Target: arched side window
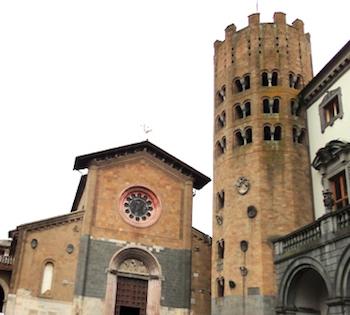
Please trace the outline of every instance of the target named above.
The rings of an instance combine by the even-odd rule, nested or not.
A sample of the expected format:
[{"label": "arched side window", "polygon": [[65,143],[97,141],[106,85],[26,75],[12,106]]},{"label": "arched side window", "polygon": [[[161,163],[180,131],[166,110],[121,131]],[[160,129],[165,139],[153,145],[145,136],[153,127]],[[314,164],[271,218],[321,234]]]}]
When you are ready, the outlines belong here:
[{"label": "arched side window", "polygon": [[219,259],[223,259],[224,257],[225,246],[225,242],[224,239],[221,239],[217,241],[218,258]]},{"label": "arched side window", "polygon": [[289,87],[292,88],[294,87],[295,79],[296,78],[294,73],[290,72],[292,73],[289,73]]},{"label": "arched side window", "polygon": [[245,115],[243,116],[247,117],[251,115],[251,103],[250,101],[246,101],[244,104],[244,113]]},{"label": "arched side window", "polygon": [[263,113],[268,114],[270,113],[270,100],[268,98],[264,98],[263,101]]},{"label": "arched side window", "polygon": [[223,277],[219,277],[218,279],[217,277],[217,296],[219,297],[223,297],[224,295],[224,293],[225,281]]},{"label": "arched side window", "polygon": [[296,99],[292,99],[290,100],[290,104],[291,114],[294,116],[300,116],[301,108],[299,104]]},{"label": "arched side window", "polygon": [[301,89],[302,87],[302,77],[301,75],[297,75],[291,72],[290,74],[289,72],[289,87],[292,88],[297,89]]},{"label": "arched side window", "polygon": [[261,76],[261,82],[262,86],[267,86],[269,85],[268,78],[268,74],[267,72],[263,72]]},{"label": "arched side window", "polygon": [[225,127],[226,123],[226,114],[224,110],[220,115],[217,116],[216,121],[216,125],[217,129],[221,129]]},{"label": "arched side window", "polygon": [[217,192],[217,209],[220,209],[224,208],[225,204],[225,194],[224,190],[219,191],[221,192]]},{"label": "arched side window", "polygon": [[273,71],[272,73],[271,84],[273,86],[277,86],[278,84],[278,73],[277,71]]},{"label": "arched side window", "polygon": [[217,151],[218,155],[220,155],[224,153],[225,153],[226,149],[226,139],[224,136],[221,140],[217,141],[216,146]]},{"label": "arched side window", "polygon": [[282,130],[281,126],[277,126],[274,128],[273,139],[273,140],[278,141],[280,141],[282,138]]},{"label": "arched side window", "polygon": [[242,92],[243,90],[243,85],[240,79],[238,78],[234,80],[234,83],[236,92]]},{"label": "arched side window", "polygon": [[272,138],[271,127],[269,125],[265,125],[267,126],[264,126],[264,140],[266,141],[270,141]]},{"label": "arched side window", "polygon": [[236,131],[235,134],[235,146],[243,146],[244,144],[244,139],[242,134],[240,130],[238,131]]},{"label": "arched side window", "polygon": [[234,107],[234,116],[235,120],[240,119],[242,119],[244,116],[243,111],[240,104],[236,104]]},{"label": "arched side window", "polygon": [[248,74],[244,76],[244,90],[246,90],[250,89],[250,74],[249,76]]},{"label": "arched side window", "polygon": [[253,139],[252,130],[252,128],[247,128],[245,131],[245,136],[246,144],[252,143]]},{"label": "arched side window", "polygon": [[278,98],[274,98],[276,99],[273,99],[272,109],[272,113],[279,113],[280,100]]},{"label": "arched side window", "polygon": [[220,90],[216,93],[217,103],[218,104],[220,104],[225,101],[226,97],[226,89],[225,85],[223,85]]},{"label": "arched side window", "polygon": [[305,144],[306,140],[306,130],[303,128],[299,128],[295,126],[294,126],[292,130],[293,136],[293,142],[296,143]]},{"label": "arched side window", "polygon": [[41,286],[40,293],[43,294],[48,294],[52,289],[53,280],[54,270],[54,264],[51,262],[46,262],[44,268],[43,273]]}]

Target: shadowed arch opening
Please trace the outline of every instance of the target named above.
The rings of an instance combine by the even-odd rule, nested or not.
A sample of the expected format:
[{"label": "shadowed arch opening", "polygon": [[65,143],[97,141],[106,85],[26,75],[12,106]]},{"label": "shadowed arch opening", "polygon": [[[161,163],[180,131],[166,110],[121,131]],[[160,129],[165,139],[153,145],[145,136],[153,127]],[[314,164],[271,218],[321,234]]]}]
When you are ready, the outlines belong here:
[{"label": "shadowed arch opening", "polygon": [[[141,247],[126,247],[116,253],[112,258],[109,265],[107,280],[107,286],[105,304],[105,314],[119,314],[119,311],[123,310],[128,307],[139,308],[140,314],[145,314],[160,315],[161,283],[161,268],[155,256],[147,250]],[[136,303],[135,305],[126,303],[122,304],[120,300],[123,295],[119,290],[123,290],[125,288],[138,286],[140,284],[146,292],[145,301],[144,311],[141,306]],[[143,289],[138,287],[137,292]]]},{"label": "shadowed arch opening", "polygon": [[8,297],[9,292],[9,288],[8,283],[4,280],[0,278],[0,313],[3,312],[5,312],[6,308],[7,297]]},{"label": "shadowed arch opening", "polygon": [[5,293],[1,285],[0,286],[0,313],[4,311],[3,307],[4,305],[5,297]]}]

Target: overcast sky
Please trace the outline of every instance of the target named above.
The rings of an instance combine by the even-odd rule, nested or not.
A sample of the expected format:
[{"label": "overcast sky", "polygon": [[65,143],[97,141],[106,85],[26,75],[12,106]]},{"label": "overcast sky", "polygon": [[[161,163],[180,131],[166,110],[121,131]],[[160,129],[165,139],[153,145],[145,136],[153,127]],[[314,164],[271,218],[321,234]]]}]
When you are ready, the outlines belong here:
[{"label": "overcast sky", "polygon": [[[75,156],[145,140],[141,125],[148,124],[153,130],[149,136],[150,141],[212,178],[213,45],[216,39],[223,40],[225,27],[234,22],[239,30],[247,25],[247,16],[256,12],[256,0],[229,1],[219,0],[166,0],[92,1],[86,0],[32,1],[0,1],[0,123],[1,145],[0,163],[1,167],[0,184],[0,238],[7,238],[7,232],[20,224],[68,213],[71,207],[81,173],[72,170]],[[259,0],[260,22],[271,22],[275,11],[286,12],[288,24],[299,18],[304,21],[306,31],[311,33],[314,73],[318,72],[349,39],[349,17],[348,0],[323,1],[309,0]],[[194,208],[194,226],[211,234],[212,185],[208,185],[195,195]]]}]

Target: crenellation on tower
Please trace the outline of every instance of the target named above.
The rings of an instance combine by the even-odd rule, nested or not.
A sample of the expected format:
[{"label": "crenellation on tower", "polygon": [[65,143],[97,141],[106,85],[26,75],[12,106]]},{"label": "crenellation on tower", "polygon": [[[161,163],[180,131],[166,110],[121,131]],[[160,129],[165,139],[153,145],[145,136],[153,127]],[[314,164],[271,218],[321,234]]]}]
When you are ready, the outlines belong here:
[{"label": "crenellation on tower", "polygon": [[[273,314],[272,307],[277,290],[275,286],[271,240],[310,222],[313,218],[309,180],[304,178],[308,176],[309,163],[305,138],[306,128],[305,117],[298,106],[297,97],[300,90],[312,77],[309,34],[304,34],[302,21],[290,25],[286,24],[286,14],[277,11],[274,15],[274,23],[260,23],[259,12],[248,17],[249,26],[239,30],[231,25],[225,30],[225,40],[215,45],[215,74],[214,137],[213,244],[221,239],[225,246],[224,257],[219,257],[217,249],[213,251],[212,268],[213,315],[227,315],[234,307],[237,314]],[[247,209],[253,206],[258,211],[254,219],[247,216]],[[239,245],[244,239],[249,245],[249,249],[243,253]],[[223,296],[218,297],[218,291],[218,285],[224,285]],[[229,287],[229,281],[234,281],[235,287]],[[219,200],[222,196],[224,191],[224,202]]]}]

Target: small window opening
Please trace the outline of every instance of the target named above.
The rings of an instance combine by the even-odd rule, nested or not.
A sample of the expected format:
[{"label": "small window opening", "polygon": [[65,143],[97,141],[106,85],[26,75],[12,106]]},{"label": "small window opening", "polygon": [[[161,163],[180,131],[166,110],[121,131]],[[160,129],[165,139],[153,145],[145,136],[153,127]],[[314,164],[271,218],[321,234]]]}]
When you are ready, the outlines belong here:
[{"label": "small window opening", "polygon": [[217,99],[219,104],[225,101],[226,95],[226,89],[224,85],[217,93]]},{"label": "small window opening", "polygon": [[225,194],[224,190],[221,190],[221,191],[217,193],[217,201],[218,209],[222,209],[224,207],[225,203]]},{"label": "small window opening", "polygon": [[226,123],[226,116],[225,112],[222,112],[217,118],[217,127],[220,129],[224,127],[225,127]]},{"label": "small window opening", "polygon": [[235,80],[236,90],[238,92],[242,92],[243,90],[243,86],[240,80],[238,79]]},{"label": "small window opening", "polygon": [[247,75],[244,77],[244,86],[245,90],[251,89],[250,88],[250,77],[251,76]]},{"label": "small window opening", "polygon": [[293,138],[293,142],[296,143],[297,143],[298,136],[297,133],[297,128],[294,127],[292,130]]},{"label": "small window opening", "polygon": [[294,116],[300,116],[301,107],[300,107],[298,102],[295,100],[291,100],[290,103],[291,110],[291,114]]},{"label": "small window opening", "polygon": [[244,116],[243,111],[240,105],[238,103],[235,107],[235,119],[242,119]]},{"label": "small window opening", "polygon": [[252,143],[252,130],[251,128],[247,128],[245,133],[246,141],[247,144]]},{"label": "small window opening", "polygon": [[251,104],[250,102],[246,102],[244,105],[245,115],[245,117],[247,117],[251,115]]},{"label": "small window opening", "polygon": [[269,99],[264,99],[263,102],[263,113],[269,114],[270,112],[270,104]]},{"label": "small window opening", "polygon": [[274,130],[274,140],[279,141],[281,140],[282,134],[282,128],[280,126],[276,126]]},{"label": "small window opening", "polygon": [[294,82],[295,75],[291,73],[289,75],[289,87],[291,88],[295,87],[294,86],[295,80]]},{"label": "small window opening", "polygon": [[301,129],[299,134],[297,138],[297,143],[304,144],[305,144],[306,134],[305,129]]},{"label": "small window opening", "polygon": [[274,71],[272,74],[272,80],[271,82],[272,86],[277,86],[278,84],[278,73]]},{"label": "small window opening", "polygon": [[240,131],[237,131],[235,134],[235,140],[236,146],[240,146],[244,145],[244,139]]},{"label": "small window opening", "polygon": [[301,77],[299,76],[297,76],[295,80],[294,87],[296,89],[301,89]]},{"label": "small window opening", "polygon": [[262,86],[268,86],[268,74],[267,72],[263,72],[262,75]]},{"label": "small window opening", "polygon": [[219,259],[223,259],[224,258],[225,244],[224,239],[221,239],[217,241],[218,257]]},{"label": "small window opening", "polygon": [[273,101],[272,112],[275,113],[279,113],[279,99],[274,99]]},{"label": "small window opening", "polygon": [[349,203],[346,178],[345,171],[343,171],[334,176],[329,180],[334,200],[334,206],[336,210],[341,209],[347,205],[349,204]]},{"label": "small window opening", "polygon": [[324,115],[325,121],[327,125],[330,125],[334,118],[335,117],[339,114],[340,110],[339,109],[339,105],[338,96],[336,96],[330,100],[323,108]]},{"label": "small window opening", "polygon": [[217,277],[217,291],[218,297],[223,297],[224,295],[224,287],[225,281],[223,277],[219,277],[218,279]]},{"label": "small window opening", "polygon": [[268,141],[271,140],[272,134],[271,135],[271,130],[270,126],[265,126],[264,129],[264,140]]},{"label": "small window opening", "polygon": [[226,139],[224,136],[222,139],[217,142],[218,153],[219,152],[221,154],[225,153],[226,149]]}]

